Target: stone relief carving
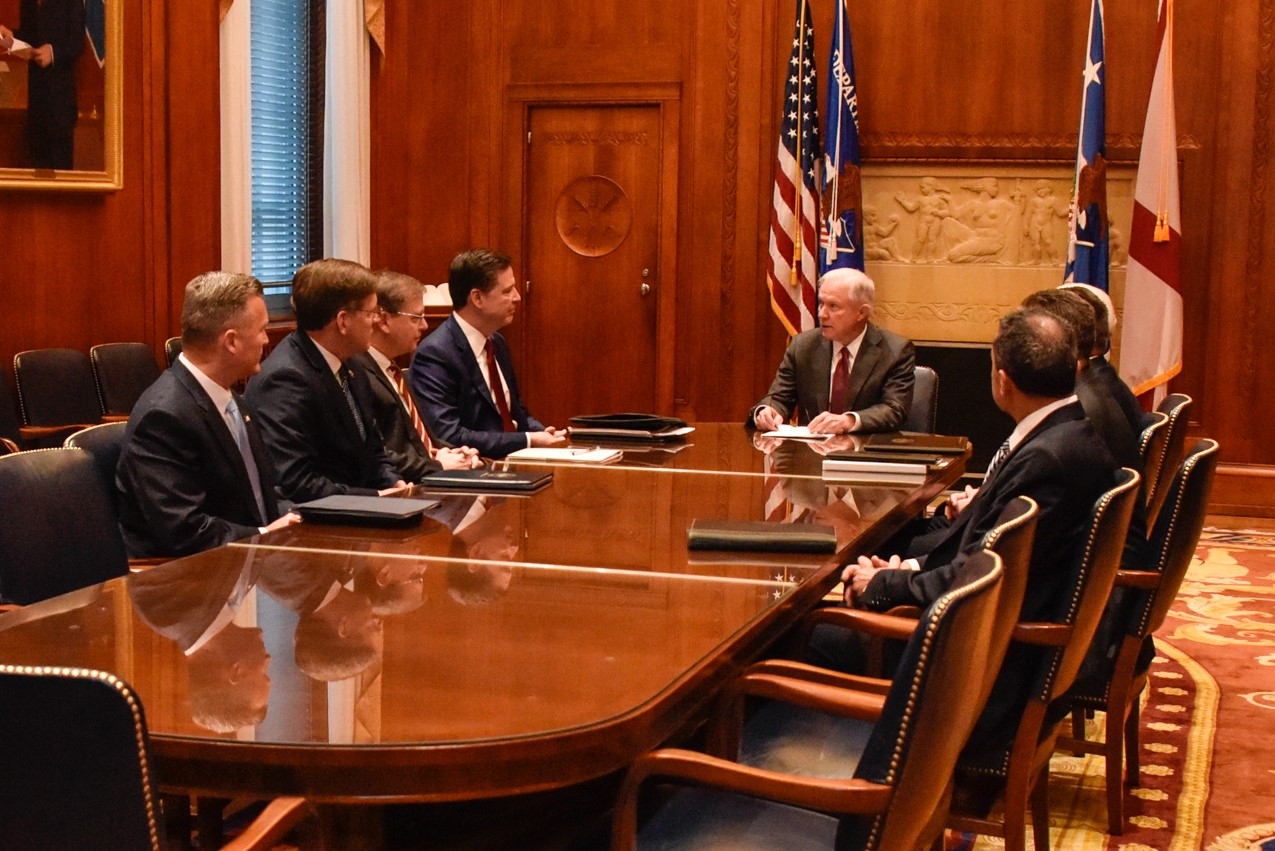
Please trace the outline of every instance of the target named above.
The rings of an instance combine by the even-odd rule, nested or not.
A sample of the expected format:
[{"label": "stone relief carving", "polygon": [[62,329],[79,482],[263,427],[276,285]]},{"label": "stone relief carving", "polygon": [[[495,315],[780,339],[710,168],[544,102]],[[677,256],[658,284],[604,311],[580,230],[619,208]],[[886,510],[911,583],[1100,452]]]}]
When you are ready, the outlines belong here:
[{"label": "stone relief carving", "polygon": [[[916,340],[982,344],[992,339],[998,318],[1031,292],[1063,282],[1073,170],[1067,163],[1053,166],[905,164],[867,165],[862,174],[865,257],[867,271],[878,284],[877,316],[883,324]],[[1122,303],[1127,246],[1127,225],[1132,213],[1134,165],[1106,163],[1105,175],[1111,246],[1111,291],[1117,306]]]},{"label": "stone relief carving", "polygon": [[631,229],[633,216],[631,203],[623,188],[613,180],[601,175],[584,175],[573,180],[562,190],[555,204],[555,225],[560,238],[567,247],[581,256],[596,257],[611,253],[622,244]]}]

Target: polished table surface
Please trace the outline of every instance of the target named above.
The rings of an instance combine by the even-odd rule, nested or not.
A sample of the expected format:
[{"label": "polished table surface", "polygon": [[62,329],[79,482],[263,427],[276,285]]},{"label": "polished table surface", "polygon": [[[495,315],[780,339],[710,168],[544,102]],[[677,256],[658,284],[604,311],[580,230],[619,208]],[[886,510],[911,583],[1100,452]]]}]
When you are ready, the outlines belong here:
[{"label": "polished table surface", "polygon": [[[669,465],[555,466],[552,486],[527,498],[448,495],[413,529],[374,529],[304,524],[173,562],[0,617],[0,658],[10,663],[88,666],[115,672],[133,684],[144,704],[164,788],[214,795],[306,794],[319,801],[458,800],[552,788],[609,774],[695,723],[716,691],[826,593],[845,559],[878,545],[964,468],[960,458],[918,487],[833,487],[818,478],[818,455],[803,445],[763,454],[740,425],[702,425]],[[693,519],[762,520],[828,522],[837,532],[837,556],[688,551],[685,532]]]}]

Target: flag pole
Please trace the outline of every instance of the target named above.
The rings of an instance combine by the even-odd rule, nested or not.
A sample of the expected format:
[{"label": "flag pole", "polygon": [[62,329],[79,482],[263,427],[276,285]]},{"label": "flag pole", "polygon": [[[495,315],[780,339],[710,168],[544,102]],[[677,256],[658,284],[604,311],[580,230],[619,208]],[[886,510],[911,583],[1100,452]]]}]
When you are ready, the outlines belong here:
[{"label": "flag pole", "polygon": [[[796,189],[794,203],[794,252],[790,275],[790,284],[795,288],[798,284],[803,248],[802,215],[801,217],[803,174],[802,154],[805,148],[801,143],[803,136],[803,113],[799,97],[796,109],[796,126],[798,143],[793,184]],[[800,77],[804,77],[804,66],[805,32],[807,0],[799,0],[799,36],[798,55],[799,59],[797,72]],[[799,82],[798,91],[804,91],[803,87]]]},{"label": "flag pole", "polygon": [[[1158,166],[1158,179],[1156,221],[1153,234],[1153,242],[1161,243],[1170,241],[1170,226],[1168,218],[1168,188],[1170,157],[1176,158],[1176,144],[1164,146]],[[1167,72],[1166,81],[1173,81],[1173,53],[1174,31],[1173,0],[1162,0],[1165,4],[1165,30],[1163,46]],[[1162,138],[1173,138],[1176,143],[1176,133],[1168,129],[1168,121],[1173,101],[1174,93],[1169,85],[1164,85],[1162,96]]]}]

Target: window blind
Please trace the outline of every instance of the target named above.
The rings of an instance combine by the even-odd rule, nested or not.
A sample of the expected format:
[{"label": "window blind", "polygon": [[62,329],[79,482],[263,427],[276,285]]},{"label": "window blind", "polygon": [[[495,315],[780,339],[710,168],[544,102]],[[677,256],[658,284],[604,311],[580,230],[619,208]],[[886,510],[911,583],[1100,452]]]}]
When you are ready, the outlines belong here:
[{"label": "window blind", "polygon": [[296,0],[253,0],[251,5],[252,169],[252,273],[267,286],[267,294],[287,293],[295,270],[310,260],[313,241],[311,176],[318,171],[311,162],[312,90],[311,46],[313,39],[310,3]]}]

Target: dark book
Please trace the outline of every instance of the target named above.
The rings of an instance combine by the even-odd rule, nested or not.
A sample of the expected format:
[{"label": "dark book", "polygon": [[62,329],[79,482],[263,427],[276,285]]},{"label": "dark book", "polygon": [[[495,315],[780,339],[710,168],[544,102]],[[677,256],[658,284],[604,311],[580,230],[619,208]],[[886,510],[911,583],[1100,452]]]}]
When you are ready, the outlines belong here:
[{"label": "dark book", "polygon": [[688,550],[731,550],[769,552],[812,553],[834,553],[836,549],[835,529],[828,525],[754,521],[731,521],[693,519],[688,532]]},{"label": "dark book", "polygon": [[965,453],[968,449],[968,439],[963,436],[953,436],[908,432],[891,432],[868,435],[862,445],[862,450],[868,452],[902,452],[926,454],[957,455]]},{"label": "dark book", "polygon": [[427,491],[434,490],[478,492],[483,493],[531,493],[548,486],[552,482],[553,471],[520,471],[479,468],[467,470],[440,470],[429,474],[422,479],[416,489]]},{"label": "dark book", "polygon": [[418,524],[427,510],[439,505],[438,500],[338,494],[294,506],[294,510],[308,523],[372,526],[408,526]]}]

